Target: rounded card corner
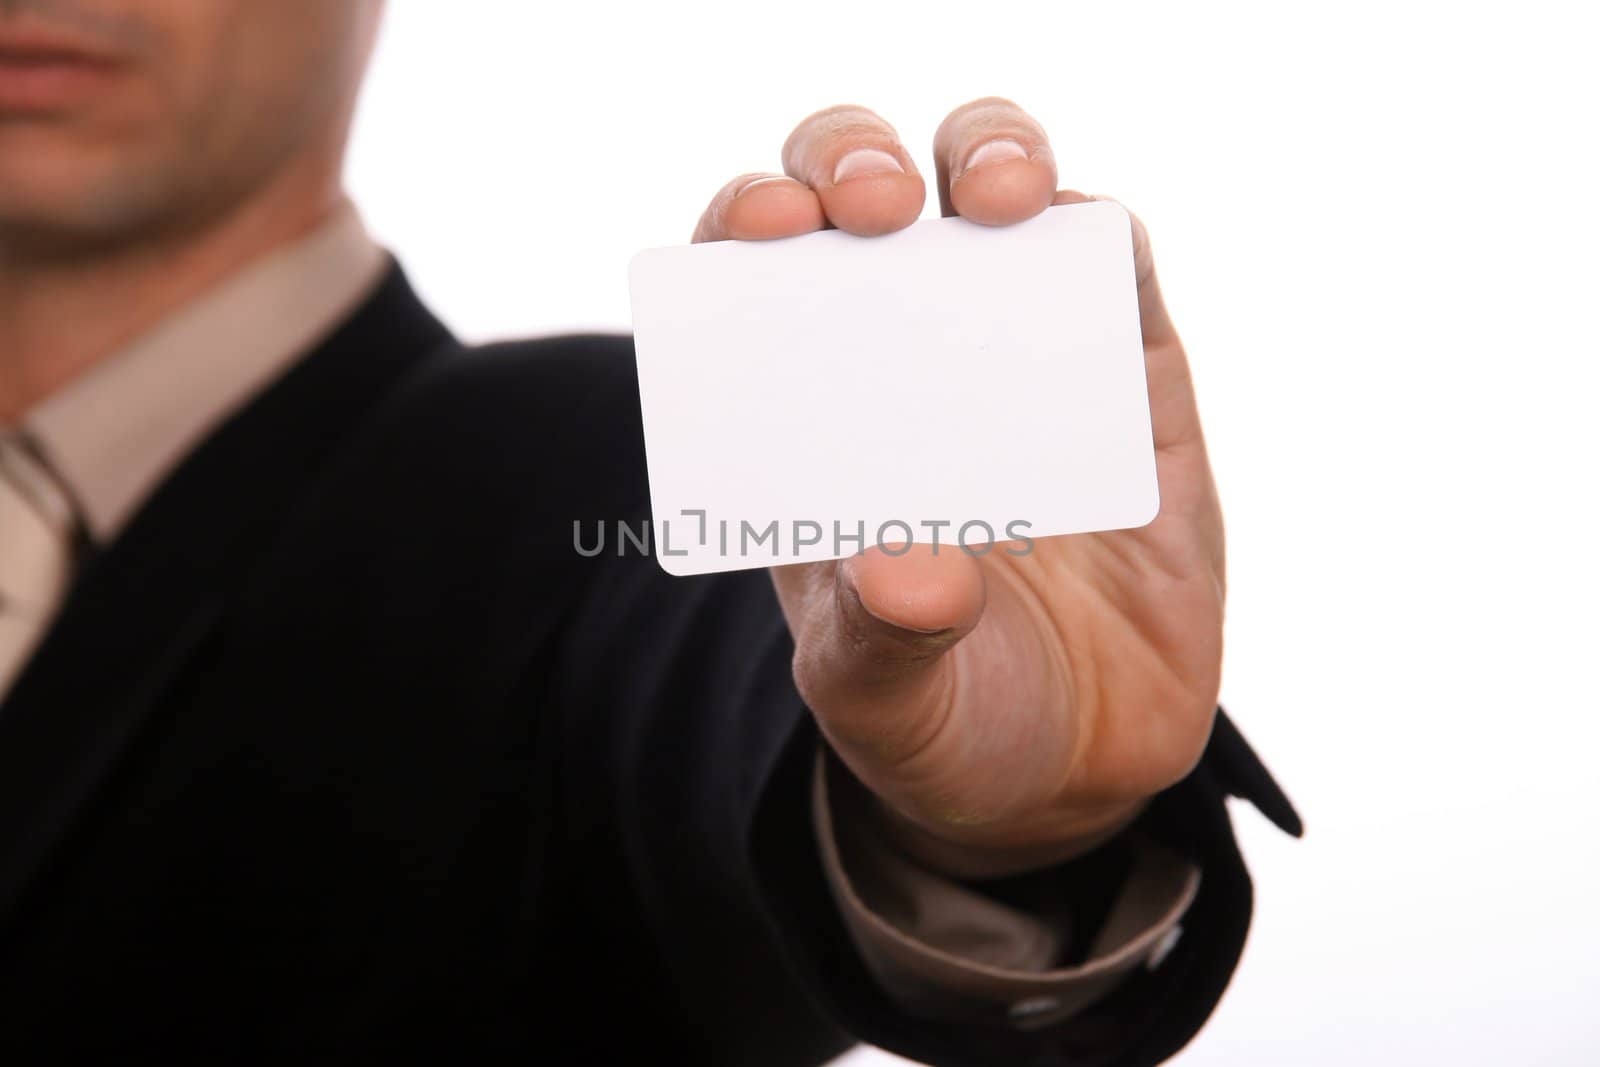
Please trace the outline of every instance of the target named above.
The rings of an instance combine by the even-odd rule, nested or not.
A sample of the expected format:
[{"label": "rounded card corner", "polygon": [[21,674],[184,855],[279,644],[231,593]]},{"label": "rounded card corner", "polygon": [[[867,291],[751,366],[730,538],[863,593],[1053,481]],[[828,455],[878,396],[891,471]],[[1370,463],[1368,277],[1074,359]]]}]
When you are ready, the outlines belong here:
[{"label": "rounded card corner", "polygon": [[1135,521],[1129,523],[1124,529],[1139,529],[1149,526],[1159,517],[1161,510],[1159,483],[1152,484],[1150,495],[1145,507],[1138,514]]},{"label": "rounded card corner", "polygon": [[677,555],[665,556],[659,551],[654,551],[652,555],[660,569],[670,577],[679,578],[693,577],[701,572],[687,566],[688,558]]}]

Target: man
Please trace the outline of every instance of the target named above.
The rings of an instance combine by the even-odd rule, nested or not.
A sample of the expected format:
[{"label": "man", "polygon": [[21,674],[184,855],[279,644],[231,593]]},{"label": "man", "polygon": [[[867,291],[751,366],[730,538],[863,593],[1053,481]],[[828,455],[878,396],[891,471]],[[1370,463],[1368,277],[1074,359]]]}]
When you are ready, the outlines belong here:
[{"label": "man", "polygon": [[[860,1038],[936,1064],[1159,1062],[1195,1033],[1220,995],[1243,944],[1251,893],[1223,808],[1227,793],[1247,796],[1291,833],[1298,819],[1216,705],[1224,581],[1222,529],[1181,347],[1163,308],[1142,234],[1137,249],[1163,513],[1144,530],[1042,541],[1028,558],[917,552],[694,580],[671,579],[636,553],[583,558],[572,548],[572,525],[647,515],[631,351],[623,339],[580,337],[465,352],[418,303],[342,197],[339,170],[357,87],[381,15],[379,0],[9,0],[0,9],[0,678],[0,1055],[8,1062],[71,1060],[819,1063]],[[745,175],[715,197],[696,239],[763,239],[831,226],[880,235],[916,219],[926,186],[889,124],[857,107],[809,117],[784,145],[785,175]],[[956,110],[939,130],[937,188],[944,211],[1003,226],[1063,200],[1043,130],[1011,103],[990,98]]]}]

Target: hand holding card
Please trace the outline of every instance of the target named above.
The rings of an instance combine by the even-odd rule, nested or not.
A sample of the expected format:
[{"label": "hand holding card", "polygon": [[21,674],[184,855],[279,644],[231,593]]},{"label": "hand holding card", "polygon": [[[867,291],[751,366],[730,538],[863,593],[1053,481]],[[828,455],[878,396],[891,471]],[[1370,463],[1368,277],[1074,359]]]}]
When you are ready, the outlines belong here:
[{"label": "hand holding card", "polygon": [[[956,110],[939,129],[934,150],[944,219],[915,225],[925,187],[889,124],[861,108],[834,108],[805,120],[784,145],[785,176],[746,176],[730,183],[706,211],[696,238],[722,245],[645,253],[634,265],[641,394],[661,561],[676,574],[768,563],[796,645],[795,680],[835,752],[882,802],[885,826],[923,849],[923,861],[962,876],[1036,867],[1094,844],[1195,765],[1211,729],[1219,681],[1224,586],[1222,527],[1185,357],[1160,296],[1142,226],[1115,204],[1055,190],[1054,158],[1037,123],[1010,102],[988,97]],[[1000,542],[981,555],[960,550],[959,541],[983,540],[978,521]],[[776,539],[777,549],[744,536],[747,525]],[[865,545],[834,543],[834,522]]]}]

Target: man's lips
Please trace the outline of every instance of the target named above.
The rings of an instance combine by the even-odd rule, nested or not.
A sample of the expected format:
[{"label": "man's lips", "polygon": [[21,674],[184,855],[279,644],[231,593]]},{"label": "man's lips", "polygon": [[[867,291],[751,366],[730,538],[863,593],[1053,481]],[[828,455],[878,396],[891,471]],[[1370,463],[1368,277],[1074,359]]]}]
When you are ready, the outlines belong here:
[{"label": "man's lips", "polygon": [[0,29],[0,115],[11,113],[47,112],[67,107],[104,88],[120,66],[114,58],[62,37],[36,33],[26,34]]}]

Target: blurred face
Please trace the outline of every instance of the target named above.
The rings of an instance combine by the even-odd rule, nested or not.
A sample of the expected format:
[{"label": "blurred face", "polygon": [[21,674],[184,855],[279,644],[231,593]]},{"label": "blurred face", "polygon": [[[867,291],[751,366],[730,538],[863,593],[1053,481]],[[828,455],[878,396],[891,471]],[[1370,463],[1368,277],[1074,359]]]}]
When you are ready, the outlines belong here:
[{"label": "blurred face", "polygon": [[382,0],[0,0],[0,250],[77,248],[128,241],[150,233],[192,226],[218,216],[289,167],[321,163],[336,170],[346,128]]}]

